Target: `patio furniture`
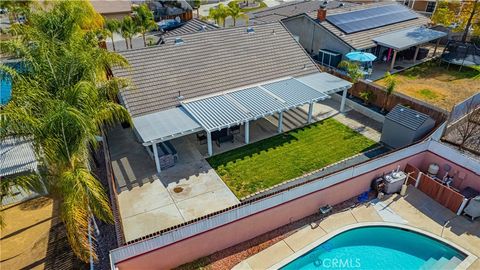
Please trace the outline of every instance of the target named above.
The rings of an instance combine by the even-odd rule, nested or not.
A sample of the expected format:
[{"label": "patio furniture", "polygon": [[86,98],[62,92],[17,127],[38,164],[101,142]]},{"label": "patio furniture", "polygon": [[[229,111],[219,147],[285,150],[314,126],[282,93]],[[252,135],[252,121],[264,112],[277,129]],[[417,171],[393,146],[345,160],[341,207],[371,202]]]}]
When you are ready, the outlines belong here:
[{"label": "patio furniture", "polygon": [[480,196],[478,196],[476,197],[471,199],[468,204],[465,208],[464,210],[464,214],[469,215],[472,221],[477,218],[480,217]]},{"label": "patio furniture", "polygon": [[174,158],[175,163],[178,159],[178,154],[175,148],[170,141],[166,141],[161,143],[164,147],[166,151],[174,157]]},{"label": "patio furniture", "polygon": [[229,129],[231,134],[239,134],[240,132],[240,125],[238,125],[236,126],[230,127]]},{"label": "patio furniture", "polygon": [[227,135],[219,136],[216,141],[216,142],[219,147],[220,147],[221,143],[228,142],[232,142],[232,143],[234,142],[234,138],[233,134],[225,134]]},{"label": "patio furniture", "polygon": [[158,155],[160,166],[161,169],[165,169],[171,167],[173,167],[175,164],[175,157],[171,154],[169,152],[166,146],[162,143],[158,143],[157,146]]},{"label": "patio furniture", "polygon": [[205,133],[203,132],[198,133],[196,135],[197,141],[198,141],[200,145],[208,143],[207,142],[207,137]]}]

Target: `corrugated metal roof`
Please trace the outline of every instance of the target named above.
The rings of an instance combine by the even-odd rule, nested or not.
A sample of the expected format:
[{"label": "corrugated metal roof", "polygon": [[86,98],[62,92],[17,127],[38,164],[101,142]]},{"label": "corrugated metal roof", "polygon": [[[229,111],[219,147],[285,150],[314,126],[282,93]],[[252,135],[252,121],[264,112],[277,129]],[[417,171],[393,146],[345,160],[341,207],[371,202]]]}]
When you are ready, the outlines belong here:
[{"label": "corrugated metal roof", "polygon": [[262,85],[261,87],[267,90],[271,93],[285,101],[288,107],[294,107],[313,101],[323,100],[329,97],[329,96],[310,87],[292,78],[293,79],[289,79],[271,83]]},{"label": "corrugated metal roof", "polygon": [[1,141],[0,146],[0,175],[1,177],[18,174],[26,172],[32,172],[37,170],[38,164],[33,147],[31,141],[21,138],[17,138],[11,137],[5,139]]},{"label": "corrugated metal roof", "polygon": [[[418,13],[418,18],[368,30],[347,34],[342,31],[326,20],[320,23],[316,18],[318,16],[316,11],[308,13],[308,15],[318,23],[334,35],[356,50],[363,50],[377,46],[373,39],[383,34],[398,31],[407,28],[418,27],[427,25],[430,21],[430,19]],[[335,14],[345,13],[357,10],[366,9],[382,5],[392,5],[391,1],[382,3],[377,3],[354,6],[329,10],[327,12],[327,16]]]},{"label": "corrugated metal roof", "polygon": [[388,119],[394,122],[402,125],[412,130],[416,130],[423,125],[425,121],[430,118],[428,115],[421,113],[417,111],[398,104],[386,115],[386,119]]},{"label": "corrugated metal roof", "polygon": [[133,118],[134,128],[145,143],[157,140],[163,141],[168,140],[194,132],[201,130],[200,124],[194,119],[191,116],[184,108],[178,107]]},{"label": "corrugated metal roof", "polygon": [[114,69],[115,76],[130,78],[132,82],[132,87],[121,91],[122,100],[132,116],[135,117],[179,106],[179,95],[189,99],[222,92],[229,89],[239,88],[289,76],[296,77],[319,71],[317,66],[280,22],[253,26],[255,33],[247,33],[245,27],[237,27],[183,35],[184,44],[174,45],[174,37],[166,39],[166,44],[158,46],[120,52],[131,64],[131,69]]},{"label": "corrugated metal roof", "polygon": [[376,43],[380,45],[398,50],[403,50],[417,45],[426,43],[433,40],[446,36],[447,34],[443,32],[423,27],[414,27],[386,34],[376,37],[373,39]]},{"label": "corrugated metal roof", "polygon": [[307,85],[318,91],[322,92],[326,94],[331,94],[337,92],[342,91],[351,87],[352,83],[330,74],[325,72],[320,73],[315,73],[297,78],[295,79],[302,83]]},{"label": "corrugated metal roof", "polygon": [[285,110],[307,103],[314,101],[323,100],[330,97],[324,93],[316,90],[292,78],[289,78],[278,81],[244,89],[225,93],[223,94],[190,101],[183,102],[182,105],[200,124],[207,131],[219,130],[223,128],[236,125],[268,115]]}]

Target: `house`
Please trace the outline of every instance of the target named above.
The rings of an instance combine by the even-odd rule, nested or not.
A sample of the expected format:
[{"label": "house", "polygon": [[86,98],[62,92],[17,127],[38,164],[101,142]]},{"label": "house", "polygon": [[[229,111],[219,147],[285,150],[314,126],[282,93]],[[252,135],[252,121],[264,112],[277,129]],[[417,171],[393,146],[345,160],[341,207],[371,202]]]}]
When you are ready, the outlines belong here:
[{"label": "house", "polygon": [[127,16],[131,15],[131,10],[132,2],[128,0],[91,0],[90,2],[96,11],[104,17],[108,19],[116,19],[120,20]]},{"label": "house", "polygon": [[[159,31],[152,32],[146,35],[146,40],[147,46],[153,46],[158,45],[162,43],[164,38],[168,37],[172,37],[192,33],[212,30],[219,28],[214,25],[196,18],[195,18],[188,21],[180,23],[178,27],[171,30],[163,32]],[[139,36],[132,38],[132,49],[139,49],[145,47],[143,37]],[[125,39],[115,40],[115,51],[122,51],[130,49],[126,47]],[[108,50],[113,50],[111,41],[107,40],[106,45]]]},{"label": "house", "polygon": [[[430,21],[427,17],[412,11],[402,5],[388,2],[338,8],[329,10],[323,6],[316,11],[284,19],[283,22],[292,34],[299,37],[299,41],[306,50],[313,56],[317,55],[320,50],[326,50],[344,55],[352,51],[365,51],[375,54],[379,63],[389,64],[388,69],[393,69],[397,58],[404,60],[415,60],[427,57],[428,49],[420,49],[421,46],[444,37],[446,33],[427,28]],[[437,51],[435,46],[434,56]]]},{"label": "house", "polygon": [[[249,13],[249,21],[255,24],[275,22],[280,21],[284,19],[304,13],[309,13],[317,10],[324,2],[323,0],[313,0],[315,1],[301,0],[303,1],[298,1],[283,3],[279,5],[263,9]],[[329,10],[332,9],[357,5],[356,3],[336,1],[327,1],[325,8]]]},{"label": "house", "polygon": [[136,135],[156,161],[157,171],[162,170],[157,155],[157,143],[200,132],[205,132],[209,155],[213,155],[212,136],[221,136],[226,129],[241,125],[245,127],[245,144],[250,142],[249,123],[271,115],[278,115],[278,131],[282,132],[282,113],[305,104],[309,105],[308,122],[312,121],[312,109],[315,102],[329,98],[329,94],[336,92],[343,92],[342,111],[345,101],[346,91],[352,84],[329,74],[320,72],[317,66],[280,22],[249,27],[243,27],[205,31],[174,37],[167,37],[163,45],[134,50],[125,51],[121,53],[129,62],[132,68],[127,70],[117,69],[113,71],[115,76],[130,78],[132,86],[121,91],[120,100],[132,116]]}]

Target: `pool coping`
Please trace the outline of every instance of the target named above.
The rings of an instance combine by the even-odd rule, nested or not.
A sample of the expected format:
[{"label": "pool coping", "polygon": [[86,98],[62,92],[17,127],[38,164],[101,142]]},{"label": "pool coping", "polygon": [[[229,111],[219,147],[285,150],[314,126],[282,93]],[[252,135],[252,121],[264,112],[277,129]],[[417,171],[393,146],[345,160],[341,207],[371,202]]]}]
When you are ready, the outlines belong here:
[{"label": "pool coping", "polygon": [[419,233],[451,246],[452,247],[458,250],[466,255],[465,259],[454,269],[466,269],[476,261],[479,258],[467,250],[452,242],[444,238],[437,235],[421,229],[414,227],[408,225],[388,222],[361,222],[342,227],[327,234],[323,236],[292,254],[282,260],[274,265],[268,268],[268,270],[272,270],[279,269],[284,266],[296,259],[305,254],[311,250],[316,247],[337,235],[349,230],[362,227],[379,226],[384,226],[405,229],[418,233]]}]

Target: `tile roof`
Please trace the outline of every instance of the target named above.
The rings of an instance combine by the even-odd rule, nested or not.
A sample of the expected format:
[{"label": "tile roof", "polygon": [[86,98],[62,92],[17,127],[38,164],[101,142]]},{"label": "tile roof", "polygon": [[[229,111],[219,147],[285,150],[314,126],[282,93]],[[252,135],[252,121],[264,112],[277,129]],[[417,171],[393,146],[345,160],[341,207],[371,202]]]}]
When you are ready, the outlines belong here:
[{"label": "tile roof", "polygon": [[162,36],[165,37],[179,36],[192,33],[200,32],[202,28],[203,25],[205,27],[203,31],[209,31],[211,30],[218,29],[218,27],[214,25],[207,22],[201,20],[197,18],[193,18],[193,19],[188,21],[180,27],[167,32]]},{"label": "tile roof", "polygon": [[[401,22],[372,29],[348,34],[343,32],[328,21],[318,22],[317,18],[317,12],[315,11],[307,14],[318,23],[333,34],[338,37],[353,48],[359,50],[371,48],[377,46],[373,40],[376,37],[386,33],[402,30],[408,28],[424,26],[430,23],[430,19],[418,13],[418,18],[412,20]],[[382,5],[395,5],[390,2],[386,2],[384,3],[378,3],[347,7],[334,9],[327,11],[327,17],[330,15],[344,13],[356,10],[365,9]]]},{"label": "tile roof", "polygon": [[[287,3],[264,9],[250,13],[250,19],[255,23],[263,23],[274,22],[279,21],[288,17],[295,16],[304,13],[306,13],[318,10],[319,6],[323,3],[323,0],[321,1],[299,1]],[[328,10],[340,7],[341,3],[344,7],[358,5],[354,3],[335,1],[329,1],[326,7]]]},{"label": "tile roof", "polygon": [[174,44],[175,37],[166,38],[166,44],[157,46],[121,52],[131,65],[131,69],[113,69],[115,76],[131,78],[132,86],[121,91],[122,101],[133,117],[172,108],[179,105],[181,100],[199,97],[258,83],[289,76],[295,77],[306,75],[319,71],[316,65],[300,45],[293,38],[281,23],[272,23],[254,26],[254,33],[247,33],[246,27],[229,28],[191,34],[182,36],[184,44]]}]

